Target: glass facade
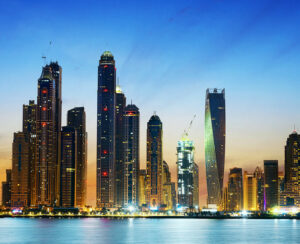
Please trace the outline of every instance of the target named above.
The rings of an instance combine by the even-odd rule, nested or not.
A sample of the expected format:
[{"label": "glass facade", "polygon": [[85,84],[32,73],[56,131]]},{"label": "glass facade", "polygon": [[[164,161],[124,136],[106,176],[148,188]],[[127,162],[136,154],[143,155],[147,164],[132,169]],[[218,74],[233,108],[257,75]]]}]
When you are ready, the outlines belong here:
[{"label": "glass facade", "polygon": [[207,189],[208,197],[207,202],[208,204],[217,205],[217,206],[221,204],[221,200],[223,184],[224,173],[225,155],[225,89],[221,90],[215,89],[211,90],[207,89],[206,95],[205,116],[205,159],[206,169]]}]

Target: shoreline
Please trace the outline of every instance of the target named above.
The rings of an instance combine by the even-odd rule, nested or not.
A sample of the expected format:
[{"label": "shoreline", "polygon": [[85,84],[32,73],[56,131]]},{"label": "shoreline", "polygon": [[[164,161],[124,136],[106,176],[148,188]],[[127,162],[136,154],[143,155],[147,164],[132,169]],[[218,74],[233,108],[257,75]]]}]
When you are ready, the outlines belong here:
[{"label": "shoreline", "polygon": [[55,219],[86,218],[92,218],[113,219],[124,219],[141,218],[162,219],[215,219],[281,219],[300,220],[300,217],[294,216],[266,216],[262,217],[258,216],[238,216],[234,217],[226,216],[139,216],[141,215],[135,216],[96,216],[92,215],[88,216],[89,215],[85,216],[72,215],[74,216],[66,215],[39,215],[35,216],[29,215],[0,215],[0,218],[42,218]]}]

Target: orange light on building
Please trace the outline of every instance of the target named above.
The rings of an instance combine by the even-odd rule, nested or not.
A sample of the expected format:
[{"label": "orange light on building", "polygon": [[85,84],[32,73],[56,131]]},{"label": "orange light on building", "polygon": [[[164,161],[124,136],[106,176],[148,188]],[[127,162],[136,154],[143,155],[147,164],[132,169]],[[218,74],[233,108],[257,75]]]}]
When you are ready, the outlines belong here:
[{"label": "orange light on building", "polygon": [[108,111],[108,110],[107,106],[103,108],[103,111]]},{"label": "orange light on building", "polygon": [[103,171],[102,174],[102,176],[107,177],[105,176],[109,176],[108,175],[107,171]]},{"label": "orange light on building", "polygon": [[46,107],[42,107],[42,111],[46,111],[48,109]]},{"label": "orange light on building", "polygon": [[46,122],[42,122],[42,127],[44,127],[48,124]]}]

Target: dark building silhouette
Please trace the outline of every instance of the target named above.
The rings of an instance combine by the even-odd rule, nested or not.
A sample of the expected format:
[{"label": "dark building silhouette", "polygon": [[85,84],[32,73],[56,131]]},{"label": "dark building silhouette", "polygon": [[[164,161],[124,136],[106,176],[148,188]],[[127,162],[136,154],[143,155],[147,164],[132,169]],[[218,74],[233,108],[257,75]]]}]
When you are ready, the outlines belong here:
[{"label": "dark building silhouette", "polygon": [[231,211],[239,211],[243,209],[243,178],[242,169],[240,168],[234,168],[230,170],[228,182],[228,209]]},{"label": "dark building silhouette", "polygon": [[278,186],[278,160],[265,160],[264,163],[264,192],[265,196],[264,203],[264,210],[268,210],[274,207],[278,206],[278,195],[279,191]]},{"label": "dark building silhouette", "polygon": [[30,197],[29,190],[29,182],[30,184],[29,175],[29,171],[30,167],[29,162],[30,162],[29,157],[29,144],[28,139],[25,133],[21,132],[16,132],[18,133],[14,133],[14,137],[12,149],[12,176],[11,199],[11,207],[25,207],[29,206],[29,201]]},{"label": "dark building silhouette", "polygon": [[97,194],[96,198],[97,207],[114,207],[114,202],[115,198],[114,194],[115,188],[115,127],[116,123],[115,119],[116,101],[116,76],[115,61],[113,56],[109,51],[105,51],[100,58],[98,69],[98,86],[97,117]]},{"label": "dark building silhouette", "polygon": [[58,202],[59,200],[60,184],[59,179],[60,181],[60,172],[59,165],[60,167],[59,159],[60,161],[61,137],[60,135],[61,131],[62,109],[62,70],[61,66],[59,66],[58,62],[51,62],[49,65],[50,69],[51,67],[52,76],[54,80],[54,84],[55,100],[54,99],[55,104],[53,105],[54,109],[54,128],[55,144],[56,142],[55,149],[56,165],[55,172],[56,176],[55,189],[55,201]]},{"label": "dark building silhouette", "polygon": [[119,207],[123,205],[124,203],[124,155],[125,157],[124,150],[124,115],[124,111],[126,104],[126,98],[124,94],[119,86],[117,86],[116,91],[116,123],[115,154],[116,160],[115,171],[116,175],[115,176],[115,205]]},{"label": "dark building silhouette", "polygon": [[225,124],[225,88],[221,92],[217,89],[211,90],[207,89],[206,94],[205,117],[205,155],[206,171],[207,189],[208,197],[207,201],[208,205],[221,205],[224,173],[225,157],[225,133],[226,129]]},{"label": "dark building silhouette", "polygon": [[264,175],[263,171],[260,167],[256,167],[254,174],[255,179],[256,177],[257,185],[257,204],[258,210],[263,211],[264,211]]},{"label": "dark building silhouette", "polygon": [[159,117],[154,114],[150,119],[147,124],[147,180],[146,201],[148,205],[152,208],[158,208],[162,203],[163,205],[162,198],[162,123]]},{"label": "dark building silhouette", "polygon": [[11,183],[12,185],[11,178],[12,171],[11,169],[7,169],[6,172],[6,181],[2,182],[2,206],[7,207],[11,207]]},{"label": "dark building silhouette", "polygon": [[199,168],[197,164],[195,163],[194,162],[193,169],[193,207],[197,209],[199,208]]},{"label": "dark building silhouette", "polygon": [[68,111],[67,116],[67,126],[72,127],[76,130],[77,136],[77,153],[76,176],[76,196],[75,207],[83,207],[86,205],[87,189],[87,143],[86,120],[86,116],[85,112],[84,107],[76,107]]},{"label": "dark building silhouette", "polygon": [[37,195],[36,186],[36,156],[37,150],[36,146],[37,146],[36,136],[37,130],[36,131],[37,110],[37,106],[34,102],[33,100],[30,100],[28,105],[23,105],[23,132],[26,136],[29,144],[29,194],[29,205],[35,206],[36,202],[36,193]]},{"label": "dark building silhouette", "polygon": [[133,104],[129,104],[131,105],[127,105],[124,111],[124,116],[123,121],[124,119],[124,206],[134,205],[135,206],[139,206],[139,198],[138,200],[139,194],[138,188],[139,182],[139,171],[140,167],[139,162],[139,116],[140,116],[138,107]]},{"label": "dark building silhouette", "polygon": [[40,79],[38,81],[37,112],[37,120],[36,124],[37,134],[36,133],[37,141],[36,149],[37,149],[36,167],[35,171],[36,175],[35,183],[36,183],[36,205],[53,205],[58,204],[57,193],[58,172],[57,151],[57,137],[55,115],[56,117],[55,108],[55,104],[56,100],[55,95],[55,81],[53,77],[51,67],[47,64],[43,69]]},{"label": "dark building silhouette", "polygon": [[77,150],[77,131],[74,127],[68,126],[63,126],[61,134],[61,160],[60,171],[61,169],[60,175],[61,179],[60,180],[60,207],[75,207],[76,199],[76,177],[77,155],[78,157]]}]

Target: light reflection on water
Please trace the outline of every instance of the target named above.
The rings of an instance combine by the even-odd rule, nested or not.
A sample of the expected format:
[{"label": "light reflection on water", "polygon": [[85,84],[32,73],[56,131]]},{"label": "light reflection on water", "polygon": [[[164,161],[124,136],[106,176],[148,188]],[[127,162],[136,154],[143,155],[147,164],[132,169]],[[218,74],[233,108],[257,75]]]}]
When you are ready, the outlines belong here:
[{"label": "light reflection on water", "polygon": [[204,219],[109,219],[89,218],[81,219],[20,219],[4,218],[0,220],[0,243],[104,243],[108,244],[121,243],[170,243],[174,244],[179,243],[282,243],[300,243],[300,225],[297,220],[259,220],[237,219],[212,220]]}]

